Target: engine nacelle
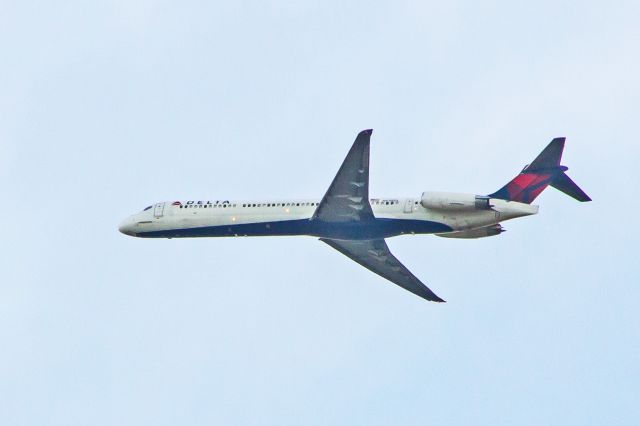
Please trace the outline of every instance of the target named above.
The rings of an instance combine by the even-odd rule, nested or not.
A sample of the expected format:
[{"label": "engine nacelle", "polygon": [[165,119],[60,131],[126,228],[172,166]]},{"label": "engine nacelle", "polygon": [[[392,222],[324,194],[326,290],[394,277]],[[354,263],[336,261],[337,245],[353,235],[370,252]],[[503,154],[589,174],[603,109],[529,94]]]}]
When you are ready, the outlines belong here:
[{"label": "engine nacelle", "polygon": [[421,205],[426,208],[435,210],[458,211],[464,211],[487,210],[491,208],[489,197],[479,195],[458,193],[440,192],[423,192],[421,199]]},{"label": "engine nacelle", "polygon": [[437,234],[436,235],[440,237],[451,238],[472,239],[488,237],[498,235],[505,231],[500,224],[469,230],[453,232]]}]

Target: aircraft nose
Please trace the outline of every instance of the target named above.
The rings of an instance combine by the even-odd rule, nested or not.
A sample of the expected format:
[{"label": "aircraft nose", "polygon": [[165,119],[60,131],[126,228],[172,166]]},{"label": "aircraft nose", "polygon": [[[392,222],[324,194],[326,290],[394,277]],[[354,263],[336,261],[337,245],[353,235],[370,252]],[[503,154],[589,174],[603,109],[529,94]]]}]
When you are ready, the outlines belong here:
[{"label": "aircraft nose", "polygon": [[133,219],[129,218],[128,218],[121,222],[118,228],[120,232],[126,235],[131,236],[136,236],[136,234],[134,231],[134,223]]}]

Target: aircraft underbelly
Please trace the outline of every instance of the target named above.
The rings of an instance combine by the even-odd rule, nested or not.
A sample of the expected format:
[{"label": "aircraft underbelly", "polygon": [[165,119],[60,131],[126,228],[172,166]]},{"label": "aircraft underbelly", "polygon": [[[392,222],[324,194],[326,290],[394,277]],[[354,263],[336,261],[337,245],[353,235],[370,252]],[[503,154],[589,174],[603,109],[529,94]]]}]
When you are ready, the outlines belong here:
[{"label": "aircraft underbelly", "polygon": [[424,220],[400,219],[383,219],[365,222],[331,223],[306,219],[219,225],[160,230],[138,233],[139,237],[160,238],[224,237],[243,236],[283,236],[306,235],[333,239],[356,240],[366,240],[384,238],[407,234],[422,234],[448,232],[453,229],[449,226],[441,223]]},{"label": "aircraft underbelly", "polygon": [[[386,238],[399,235],[412,234],[424,234],[440,232],[447,232],[451,230],[449,226],[436,222],[422,220],[400,219],[377,219],[367,222],[342,223],[338,224],[334,223],[318,223],[313,235],[324,238],[351,240],[368,240]],[[445,231],[438,231],[441,229]]]}]

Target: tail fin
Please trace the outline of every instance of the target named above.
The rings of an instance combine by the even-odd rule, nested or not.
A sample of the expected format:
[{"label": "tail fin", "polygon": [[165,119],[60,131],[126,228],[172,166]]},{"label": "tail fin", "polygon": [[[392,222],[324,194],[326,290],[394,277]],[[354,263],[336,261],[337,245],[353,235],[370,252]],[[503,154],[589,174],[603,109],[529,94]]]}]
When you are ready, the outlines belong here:
[{"label": "tail fin", "polygon": [[566,138],[555,138],[532,162],[523,169],[521,173],[499,190],[488,196],[495,198],[511,201],[516,201],[529,204],[549,185],[561,191],[579,201],[591,201],[591,198],[578,187],[565,173],[568,168],[560,164]]}]

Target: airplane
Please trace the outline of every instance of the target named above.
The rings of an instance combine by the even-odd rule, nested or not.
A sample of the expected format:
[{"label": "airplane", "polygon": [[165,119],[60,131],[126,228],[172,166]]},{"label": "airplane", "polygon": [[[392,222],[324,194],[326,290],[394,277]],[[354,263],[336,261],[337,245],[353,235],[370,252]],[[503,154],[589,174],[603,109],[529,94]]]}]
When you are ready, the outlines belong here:
[{"label": "airplane", "polygon": [[487,195],[443,192],[423,192],[419,198],[369,198],[369,159],[372,128],[360,132],[328,189],[321,199],[297,199],[250,201],[181,201],[159,202],[125,219],[119,226],[119,232],[130,236],[148,238],[236,237],[251,236],[313,236],[380,276],[428,301],[444,302],[404,266],[389,250],[384,239],[401,235],[434,234],[439,237],[469,239],[495,236],[505,231],[500,222],[538,213],[538,206],[530,204],[549,185],[581,202],[592,201],[565,173],[568,169],[560,164],[565,142],[563,137],[553,139],[544,150],[513,179],[497,191]]}]

